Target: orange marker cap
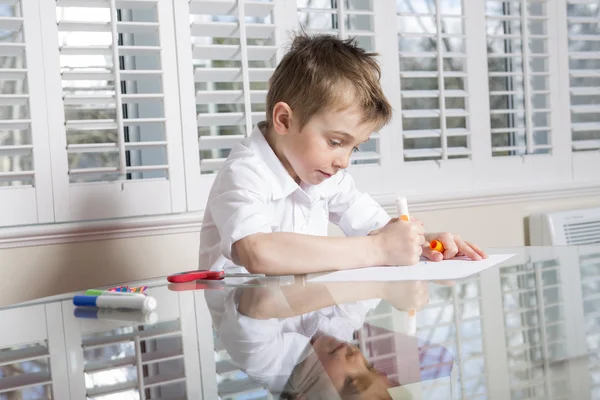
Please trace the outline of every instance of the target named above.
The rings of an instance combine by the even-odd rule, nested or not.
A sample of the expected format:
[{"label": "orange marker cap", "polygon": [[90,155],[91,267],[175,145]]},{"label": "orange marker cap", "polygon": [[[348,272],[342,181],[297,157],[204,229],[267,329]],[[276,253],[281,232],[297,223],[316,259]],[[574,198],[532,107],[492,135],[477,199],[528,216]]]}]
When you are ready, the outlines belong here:
[{"label": "orange marker cap", "polygon": [[409,221],[409,217],[406,215],[401,215],[400,218],[401,220],[409,222],[407,221]]},{"label": "orange marker cap", "polygon": [[432,240],[430,243],[430,248],[441,253],[444,251],[444,247],[442,243],[441,242],[436,240]]}]

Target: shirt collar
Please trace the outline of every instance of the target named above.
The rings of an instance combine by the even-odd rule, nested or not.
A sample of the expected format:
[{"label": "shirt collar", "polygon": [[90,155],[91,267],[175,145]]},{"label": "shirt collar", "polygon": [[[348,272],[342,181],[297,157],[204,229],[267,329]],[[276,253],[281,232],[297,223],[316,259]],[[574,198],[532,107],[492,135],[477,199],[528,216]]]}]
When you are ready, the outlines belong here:
[{"label": "shirt collar", "polygon": [[266,122],[263,121],[258,123],[255,127],[250,137],[251,146],[258,152],[265,163],[270,174],[270,179],[273,189],[272,196],[274,200],[285,198],[297,190],[300,189],[313,198],[318,197],[325,198],[333,195],[337,187],[336,183],[343,173],[339,173],[318,185],[302,185],[302,188],[294,181],[267,141],[263,133],[266,129]]},{"label": "shirt collar", "polygon": [[299,185],[294,181],[287,171],[282,163],[276,155],[264,136],[262,131],[266,129],[266,122],[263,121],[258,123],[255,127],[250,137],[251,146],[260,154],[261,158],[267,166],[270,173],[269,177],[272,185],[273,191],[272,195],[274,200],[284,198],[299,189]]}]

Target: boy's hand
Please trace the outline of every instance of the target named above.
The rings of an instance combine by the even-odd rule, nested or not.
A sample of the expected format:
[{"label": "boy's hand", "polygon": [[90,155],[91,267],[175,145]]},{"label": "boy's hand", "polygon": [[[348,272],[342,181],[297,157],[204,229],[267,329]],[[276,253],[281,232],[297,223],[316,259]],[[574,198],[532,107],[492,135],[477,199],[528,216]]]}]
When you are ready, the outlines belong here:
[{"label": "boy's hand", "polygon": [[[445,232],[443,233],[429,233],[425,235],[427,243],[423,248],[423,256],[432,261],[440,261],[446,259],[450,259],[456,256],[466,256],[474,260],[480,260],[488,257],[486,253],[476,245],[461,239],[459,235],[455,235]],[[430,248],[428,244],[432,240],[438,240],[443,244],[444,248],[443,254]]]},{"label": "boy's hand", "polygon": [[421,222],[409,222],[401,220],[397,218],[393,218],[383,227],[370,233],[377,242],[377,247],[379,254],[380,265],[412,265],[417,263],[423,251],[423,244],[425,243],[424,230]]}]

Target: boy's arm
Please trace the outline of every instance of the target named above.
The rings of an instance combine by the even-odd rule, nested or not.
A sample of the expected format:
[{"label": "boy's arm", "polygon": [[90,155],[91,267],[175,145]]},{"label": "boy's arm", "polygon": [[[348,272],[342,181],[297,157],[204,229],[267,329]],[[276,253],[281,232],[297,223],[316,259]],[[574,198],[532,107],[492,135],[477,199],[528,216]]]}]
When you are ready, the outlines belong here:
[{"label": "boy's arm", "polygon": [[301,274],[364,267],[382,264],[381,250],[376,237],[372,236],[354,237],[350,238],[342,237],[325,237],[283,232],[275,232],[271,233],[259,233],[248,236],[234,243],[234,251],[241,264],[251,273],[260,273],[271,275]]},{"label": "boy's arm", "polygon": [[[393,220],[374,235],[356,237],[327,237],[281,232],[273,232],[268,203],[270,188],[257,166],[247,166],[236,168],[229,166],[215,183],[221,192],[211,199],[209,206],[214,223],[219,231],[222,253],[236,264],[244,266],[250,273],[262,273],[270,275],[301,274],[382,265],[410,265],[417,262],[422,251],[421,246],[424,242],[422,227],[416,224],[397,220]],[[379,218],[367,218],[370,214],[359,215],[361,211],[356,207],[366,203],[355,201],[352,205],[355,216],[347,221],[358,221],[367,217],[366,223],[359,224],[364,231],[364,235],[388,222],[389,218],[379,206]],[[373,206],[364,211],[378,210]],[[354,230],[354,236],[358,236],[360,232]]]}]

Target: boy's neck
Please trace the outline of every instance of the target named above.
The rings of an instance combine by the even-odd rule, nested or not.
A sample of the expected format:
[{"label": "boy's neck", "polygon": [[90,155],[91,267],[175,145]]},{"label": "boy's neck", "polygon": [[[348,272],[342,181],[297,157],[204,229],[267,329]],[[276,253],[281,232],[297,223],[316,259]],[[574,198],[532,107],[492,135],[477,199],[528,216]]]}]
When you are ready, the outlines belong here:
[{"label": "boy's neck", "polygon": [[259,128],[263,134],[267,142],[277,157],[283,165],[288,173],[295,181],[299,186],[301,182],[300,179],[291,166],[287,160],[284,154],[281,141],[281,136],[276,133],[272,127],[269,127],[266,123],[262,126],[259,126]]}]

